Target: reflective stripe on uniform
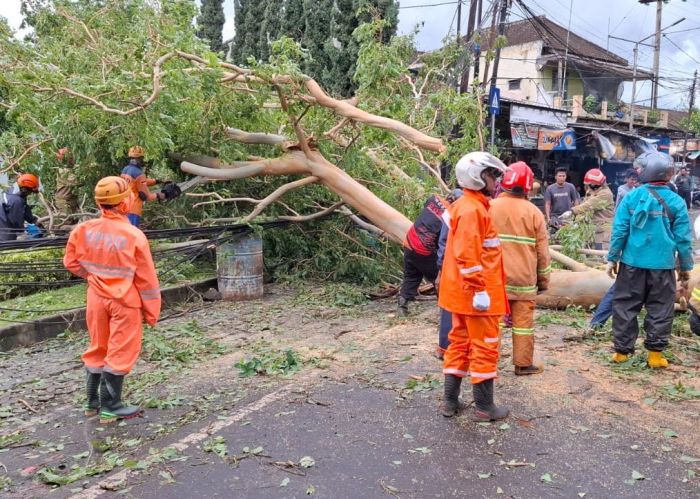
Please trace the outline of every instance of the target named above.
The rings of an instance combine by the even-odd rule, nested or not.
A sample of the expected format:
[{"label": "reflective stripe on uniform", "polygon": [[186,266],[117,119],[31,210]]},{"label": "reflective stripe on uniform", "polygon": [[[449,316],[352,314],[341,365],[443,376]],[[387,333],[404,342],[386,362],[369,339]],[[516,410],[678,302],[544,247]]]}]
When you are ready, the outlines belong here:
[{"label": "reflective stripe on uniform", "polygon": [[497,373],[498,372],[495,371],[486,373],[471,372],[471,377],[473,378],[486,379],[490,379],[495,378],[497,377]]},{"label": "reflective stripe on uniform", "polygon": [[114,266],[83,260],[77,260],[88,272],[105,277],[133,277],[136,271],[127,267],[119,266]]},{"label": "reflective stripe on uniform", "polygon": [[519,328],[513,327],[512,329],[512,333],[516,335],[533,335],[534,333],[534,328]]},{"label": "reflective stripe on uniform", "polygon": [[536,286],[523,286],[505,285],[507,293],[508,292],[519,293],[529,293],[538,291]]},{"label": "reflective stripe on uniform", "polygon": [[542,275],[547,274],[552,272],[552,270],[551,265],[548,265],[548,266],[542,269],[538,269],[537,272],[538,274]]},{"label": "reflective stripe on uniform", "polygon": [[143,290],[139,292],[140,295],[142,300],[146,301],[147,300],[154,300],[160,298],[160,288],[155,288],[153,289]]},{"label": "reflective stripe on uniform", "polygon": [[524,236],[520,236],[508,234],[499,234],[499,237],[502,241],[520,244],[531,245],[535,245],[537,239]]},{"label": "reflective stripe on uniform", "polygon": [[468,274],[477,272],[483,270],[483,268],[481,265],[478,265],[467,268],[460,269],[460,273],[463,274]]},{"label": "reflective stripe on uniform", "polygon": [[444,210],[441,216],[442,220],[449,228],[451,217],[448,210],[446,210],[448,209]]},{"label": "reflective stripe on uniform", "polygon": [[695,287],[693,289],[691,297],[696,300],[699,300],[700,302],[700,288]]},{"label": "reflective stripe on uniform", "polygon": [[485,343],[495,343],[499,342],[499,337],[485,337],[484,340]]},{"label": "reflective stripe on uniform", "polygon": [[444,369],[443,370],[443,374],[450,374],[465,377],[470,375],[470,373],[468,372],[453,368],[446,368]]},{"label": "reflective stripe on uniform", "polygon": [[500,242],[499,238],[494,238],[490,239],[485,239],[481,245],[485,248],[491,248],[500,246]]}]

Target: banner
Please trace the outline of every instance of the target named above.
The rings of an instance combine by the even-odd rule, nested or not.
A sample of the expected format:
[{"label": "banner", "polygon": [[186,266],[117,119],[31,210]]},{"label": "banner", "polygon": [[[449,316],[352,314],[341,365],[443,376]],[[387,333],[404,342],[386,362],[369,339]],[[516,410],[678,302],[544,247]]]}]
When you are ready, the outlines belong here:
[{"label": "banner", "polygon": [[538,127],[517,123],[511,123],[511,135],[512,143],[514,148],[533,149],[537,149]]},{"label": "banner", "polygon": [[537,149],[551,151],[576,150],[576,143],[574,131],[572,129],[552,130],[540,128],[537,143]]}]

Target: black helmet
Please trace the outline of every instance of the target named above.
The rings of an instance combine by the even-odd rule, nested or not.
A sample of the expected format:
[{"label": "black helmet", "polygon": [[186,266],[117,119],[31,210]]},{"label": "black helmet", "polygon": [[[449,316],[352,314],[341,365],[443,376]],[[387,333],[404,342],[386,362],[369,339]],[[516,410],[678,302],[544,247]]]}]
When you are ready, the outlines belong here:
[{"label": "black helmet", "polygon": [[670,173],[672,173],[673,166],[671,163],[670,157],[664,154],[655,152],[647,152],[643,153],[636,158],[634,162],[634,167],[640,169],[639,180],[642,183],[658,182],[667,181]]}]

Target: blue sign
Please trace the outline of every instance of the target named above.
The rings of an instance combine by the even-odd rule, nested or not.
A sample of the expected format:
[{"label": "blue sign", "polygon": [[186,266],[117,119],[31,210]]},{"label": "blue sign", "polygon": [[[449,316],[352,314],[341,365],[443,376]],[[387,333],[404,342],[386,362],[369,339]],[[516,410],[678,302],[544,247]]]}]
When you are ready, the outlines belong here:
[{"label": "blue sign", "polygon": [[490,90],[488,103],[489,105],[489,113],[492,115],[500,115],[500,90],[496,87],[492,87]]}]

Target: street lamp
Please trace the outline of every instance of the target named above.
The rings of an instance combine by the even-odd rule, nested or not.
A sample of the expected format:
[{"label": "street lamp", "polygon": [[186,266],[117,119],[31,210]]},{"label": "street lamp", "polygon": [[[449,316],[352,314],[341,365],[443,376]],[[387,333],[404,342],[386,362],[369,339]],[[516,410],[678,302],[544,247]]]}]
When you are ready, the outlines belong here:
[{"label": "street lamp", "polygon": [[[636,83],[638,47],[640,45],[646,45],[652,47],[656,46],[644,42],[658,33],[656,31],[650,35],[640,40],[636,41],[610,35],[607,37],[619,40],[634,43],[633,56],[633,65],[632,88],[632,96],[630,106],[630,110],[629,131],[633,132],[633,126],[635,105]],[[658,31],[660,33],[683,22],[686,18],[684,17]]]}]

